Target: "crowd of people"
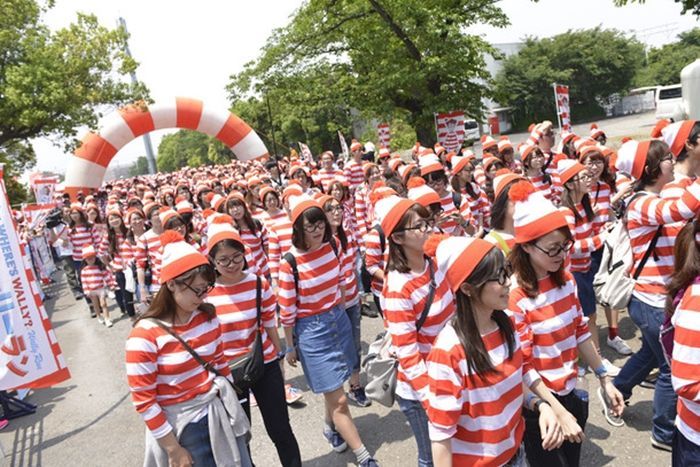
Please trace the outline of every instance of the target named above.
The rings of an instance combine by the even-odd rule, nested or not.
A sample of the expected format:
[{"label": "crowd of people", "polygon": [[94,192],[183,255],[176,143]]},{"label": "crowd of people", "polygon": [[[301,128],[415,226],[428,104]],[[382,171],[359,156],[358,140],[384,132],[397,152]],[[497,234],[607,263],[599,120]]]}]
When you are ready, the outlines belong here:
[{"label": "crowd of people", "polygon": [[[297,156],[197,168],[109,182],[94,194],[82,193],[62,206],[65,221],[51,230],[51,240],[78,300],[84,297],[98,323],[113,326],[105,297],[113,295],[121,311],[134,322],[126,344],[126,374],[134,405],[146,423],[146,465],[252,465],[256,453],[249,448],[250,408],[256,404],[283,466],[301,466],[301,452],[286,409],[300,394],[285,381],[285,367],[301,365],[308,387],[325,402],[322,436],[337,453],[350,448],[361,466],[380,465],[366,447],[348,405],[370,406],[361,377],[362,350],[361,317],[381,318],[397,362],[395,398],[414,435],[419,466],[486,465],[579,466],[590,395],[578,384],[587,371],[600,382],[594,392],[611,427],[624,425],[624,408],[638,384],[655,386],[650,441],[655,448],[671,451],[673,466],[700,465],[700,338],[700,228],[700,122],[661,122],[644,142],[625,138],[617,149],[607,145],[605,131],[593,125],[589,135],[561,134],[557,142],[551,121],[531,125],[529,139],[518,147],[505,138],[482,137],[479,157],[468,147],[457,153],[416,145],[408,156],[352,142],[347,161],[326,150],[316,162]],[[597,303],[594,282],[606,248],[615,249],[606,239],[617,222],[624,226],[632,253],[633,292],[626,311]],[[641,333],[642,347],[634,353],[618,333],[619,314],[627,311]],[[602,344],[628,359],[621,369],[600,356]],[[607,328],[602,340],[598,326]]]}]

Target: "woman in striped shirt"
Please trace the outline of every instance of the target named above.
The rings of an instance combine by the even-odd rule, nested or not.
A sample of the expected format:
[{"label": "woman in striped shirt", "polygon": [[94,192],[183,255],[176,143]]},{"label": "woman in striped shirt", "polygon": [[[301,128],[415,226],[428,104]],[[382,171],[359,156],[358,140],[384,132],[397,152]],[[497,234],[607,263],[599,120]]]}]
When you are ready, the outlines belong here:
[{"label": "woman in striped shirt", "polygon": [[[428,419],[425,411],[429,383],[425,360],[438,333],[453,315],[455,310],[452,293],[444,279],[444,273],[435,267],[433,260],[424,256],[423,247],[430,232],[427,209],[414,201],[391,196],[377,202],[377,209],[388,244],[388,258],[382,296],[384,315],[398,361],[396,397],[400,409],[405,415],[414,434],[418,449],[418,466],[423,467],[433,466],[433,460],[428,432]],[[418,327],[418,321],[424,322]]]},{"label": "woman in striped shirt", "polygon": [[460,212],[464,218],[468,218],[471,214],[474,223],[477,228],[489,229],[490,203],[486,194],[474,181],[474,172],[475,168],[474,161],[475,158],[473,154],[461,156],[453,156],[450,161],[452,166],[450,184],[454,193],[460,193],[462,197]]},{"label": "woman in striped shirt", "polygon": [[[657,140],[639,142],[631,140],[623,144],[619,149],[616,165],[619,171],[629,174],[634,181],[636,193],[630,201],[626,215],[633,257],[632,271],[642,270],[636,280],[628,309],[631,318],[642,332],[642,348],[627,361],[614,383],[626,399],[631,397],[633,388],[644,380],[651,370],[658,367],[659,371],[654,393],[651,444],[660,449],[671,450],[676,410],[676,399],[671,380],[671,370],[664,357],[659,340],[659,329],[665,318],[664,310],[668,285],[673,269],[673,247],[684,220],[691,219],[700,212],[700,179],[689,185],[678,199],[662,199],[659,194],[664,186],[674,178],[673,155],[665,143]],[[609,417],[607,422],[619,426],[623,421]],[[642,265],[642,258],[646,256],[648,260]]]},{"label": "woman in striped shirt", "polygon": [[[563,441],[561,429],[550,404],[553,397],[524,356],[512,317],[503,311],[508,305],[511,269],[500,250],[484,240],[461,237],[452,237],[441,241],[435,248],[439,268],[444,271],[450,288],[456,296],[457,310],[455,316],[440,332],[427,358],[427,365],[430,391],[427,412],[430,421],[429,428],[435,462],[439,466],[524,465],[522,442],[525,426],[521,411],[523,405],[539,413],[543,449],[547,450],[559,447]],[[523,386],[531,388],[539,397],[523,394]]]},{"label": "woman in striped shirt", "polygon": [[232,217],[235,222],[235,226],[239,232],[243,241],[250,250],[255,262],[255,267],[258,272],[270,281],[270,270],[267,259],[269,243],[267,229],[261,221],[254,219],[249,210],[243,195],[237,192],[231,192],[226,199],[226,211]]},{"label": "woman in striped shirt", "polygon": [[[281,464],[286,467],[301,467],[301,457],[298,444],[291,427],[285,396],[284,378],[278,361],[283,354],[277,329],[275,296],[265,278],[259,278],[260,289],[258,291],[258,276],[248,271],[245,256],[245,247],[238,233],[233,229],[231,216],[225,215],[213,220],[208,231],[208,254],[217,271],[216,282],[206,301],[216,307],[216,313],[220,323],[225,358],[230,361],[240,358],[252,351],[259,332],[261,337],[264,363],[264,373],[250,388],[254,395],[268,435],[276,447]],[[243,407],[250,421],[250,404],[246,393]],[[257,312],[260,312],[261,326],[257,326]],[[259,294],[261,310],[255,309]]]},{"label": "woman in striped shirt", "polygon": [[565,266],[567,254],[574,242],[564,214],[559,210],[528,182],[521,181],[510,188],[509,196],[514,203],[514,227],[516,244],[509,255],[518,285],[510,294],[509,310],[513,313],[526,360],[532,358],[532,364],[549,390],[553,392],[558,403],[552,405],[562,426],[566,442],[557,450],[547,451],[542,448],[538,415],[527,409],[523,410],[526,422],[525,447],[529,465],[579,466],[583,431],[588,415],[588,396],[575,391],[578,371],[577,362],[580,354],[586,364],[593,369],[601,384],[599,393],[606,397],[612,410],[619,415],[623,409],[622,396],[609,379],[607,372],[592,342],[576,293],[575,281]]},{"label": "woman in striped shirt", "polygon": [[547,199],[552,199],[552,180],[550,174],[546,173],[544,166],[547,158],[542,150],[537,146],[529,145],[525,145],[520,148],[520,152],[524,170],[523,174],[527,180],[531,182],[536,189],[543,192]]},{"label": "woman in striped shirt", "polygon": [[672,463],[673,467],[682,467],[700,464],[700,396],[700,370],[698,366],[700,351],[699,331],[700,327],[700,223],[697,218],[686,224],[677,237],[674,247],[674,269],[669,286],[669,292],[666,308],[667,315],[671,316],[671,321],[674,327],[671,369],[673,387],[678,397],[677,414],[673,439]]},{"label": "woman in striped shirt", "polygon": [[125,274],[132,274],[131,266],[134,259],[134,249],[135,245],[130,242],[127,229],[122,218],[120,211],[116,209],[112,209],[107,212],[108,227],[106,240],[103,248],[104,254],[109,260],[109,265],[114,274],[116,282],[115,298],[122,314],[126,314],[131,318],[135,318],[134,301],[133,293],[126,290],[126,278]]},{"label": "woman in striped shirt", "polygon": [[[245,442],[249,424],[228,378],[230,373],[224,353],[220,325],[212,305],[204,303],[204,299],[213,286],[215,274],[206,257],[185,242],[183,237],[176,232],[170,231],[163,234],[159,240],[163,247],[162,269],[160,275],[161,287],[146,313],[139,317],[126,342],[126,372],[134,406],[146,422],[146,466],[236,465],[251,466]],[[203,363],[198,362],[179,339],[183,341],[197,354]]]},{"label": "woman in striped shirt", "polygon": [[349,410],[347,399],[342,387],[350,377],[357,358],[352,340],[352,330],[345,308],[345,282],[341,274],[341,265],[332,236],[332,230],[321,206],[307,195],[290,197],[291,218],[293,225],[292,249],[281,259],[278,294],[281,320],[287,345],[286,361],[295,368],[300,360],[308,384],[314,393],[325,395],[325,420],[324,435],[336,452],[342,452],[349,445],[356,457],[358,464],[364,467],[372,467],[379,465],[370,455],[362,442]]}]

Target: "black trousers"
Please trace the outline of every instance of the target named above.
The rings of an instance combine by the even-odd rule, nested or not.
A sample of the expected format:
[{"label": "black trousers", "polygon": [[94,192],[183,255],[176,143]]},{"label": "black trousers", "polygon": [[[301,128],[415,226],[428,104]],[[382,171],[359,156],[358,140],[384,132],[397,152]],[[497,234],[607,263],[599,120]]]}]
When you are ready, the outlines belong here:
[{"label": "black trousers", "polygon": [[134,301],[133,293],[129,292],[125,289],[126,281],[124,271],[119,271],[115,273],[115,279],[117,283],[117,288],[115,291],[115,298],[121,311],[131,317],[135,316]]},{"label": "black trousers", "polygon": [[[301,457],[298,443],[291,428],[285,394],[284,381],[278,359],[264,365],[264,372],[261,378],[251,388],[257,402],[268,435],[275,446],[282,466],[287,467],[301,467]],[[249,420],[251,420],[249,400],[245,400],[242,406]]]},{"label": "black trousers", "polygon": [[[542,447],[542,440],[539,425],[539,413],[527,409],[523,409],[526,426],[524,440],[527,460],[531,467],[578,467],[580,463],[581,443],[573,443],[565,441],[560,448],[550,451],[545,451]],[[580,427],[584,430],[588,415],[588,401],[582,401],[573,391],[565,396],[554,395],[564,407],[568,411],[574,416]]]}]

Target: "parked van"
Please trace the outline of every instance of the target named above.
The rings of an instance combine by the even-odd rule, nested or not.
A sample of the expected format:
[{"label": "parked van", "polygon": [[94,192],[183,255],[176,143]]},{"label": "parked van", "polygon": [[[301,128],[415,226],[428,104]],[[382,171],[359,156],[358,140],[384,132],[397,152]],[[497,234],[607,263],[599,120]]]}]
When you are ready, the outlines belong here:
[{"label": "parked van", "polygon": [[464,138],[465,142],[469,142],[479,140],[480,137],[479,126],[478,122],[476,120],[467,118],[464,123],[465,131],[465,136]]},{"label": "parked van", "polygon": [[681,84],[674,84],[676,85],[662,86],[658,86],[656,94],[656,112],[655,116],[657,120],[662,119],[670,119],[677,120],[682,117],[682,89]]}]

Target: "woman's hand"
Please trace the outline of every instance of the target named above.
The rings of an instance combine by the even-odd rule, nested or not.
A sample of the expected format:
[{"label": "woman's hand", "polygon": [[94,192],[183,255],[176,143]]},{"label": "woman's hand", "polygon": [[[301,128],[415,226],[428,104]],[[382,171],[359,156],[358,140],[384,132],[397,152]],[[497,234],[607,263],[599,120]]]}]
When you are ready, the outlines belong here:
[{"label": "woman's hand", "polygon": [[562,410],[556,414],[564,439],[570,442],[581,443],[585,437],[582,429],[578,424],[574,416],[566,410]]},{"label": "woman's hand", "polygon": [[169,451],[167,451],[169,462],[169,467],[189,467],[193,465],[193,461],[190,454],[186,449],[179,445],[178,445]]},{"label": "woman's hand", "polygon": [[287,364],[288,362],[290,366],[295,367],[297,366],[297,354],[296,349],[292,349],[286,354],[286,358]]},{"label": "woman's hand", "polygon": [[542,438],[542,448],[545,450],[551,450],[559,448],[564,441],[564,436],[559,421],[551,407],[546,403],[539,404],[539,425]]},{"label": "woman's hand", "polygon": [[600,382],[601,386],[606,393],[611,402],[612,407],[611,407],[614,414],[619,417],[621,416],[624,410],[624,399],[622,395],[616,387],[612,383],[612,382],[608,376],[601,378]]}]

